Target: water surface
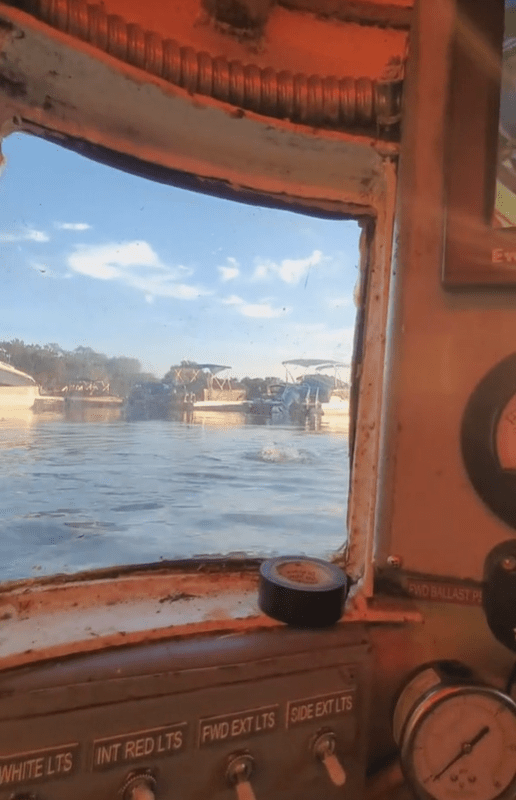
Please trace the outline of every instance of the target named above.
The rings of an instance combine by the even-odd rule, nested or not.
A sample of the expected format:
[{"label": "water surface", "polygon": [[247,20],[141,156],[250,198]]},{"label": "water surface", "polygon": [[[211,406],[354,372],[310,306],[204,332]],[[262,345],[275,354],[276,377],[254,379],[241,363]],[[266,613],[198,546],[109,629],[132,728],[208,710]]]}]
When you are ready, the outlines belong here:
[{"label": "water surface", "polygon": [[0,421],[0,531],[3,555],[0,580],[126,564],[144,563],[209,554],[248,554],[269,556],[294,552],[326,557],[344,544],[345,518],[348,476],[347,439],[344,423],[325,421],[318,431],[284,425],[257,425],[238,414],[196,414],[193,423],[161,420],[130,422],[90,413],[89,420],[27,414],[24,418]]}]

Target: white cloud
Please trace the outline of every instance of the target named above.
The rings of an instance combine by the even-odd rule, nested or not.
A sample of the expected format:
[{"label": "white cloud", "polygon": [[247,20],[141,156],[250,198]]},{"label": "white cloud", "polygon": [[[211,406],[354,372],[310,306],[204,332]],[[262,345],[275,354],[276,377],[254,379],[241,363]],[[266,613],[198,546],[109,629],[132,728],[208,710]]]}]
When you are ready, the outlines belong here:
[{"label": "white cloud", "polygon": [[219,266],[218,269],[221,276],[221,280],[225,282],[237,278],[241,271],[237,268],[231,267]]},{"label": "white cloud", "polygon": [[286,259],[281,262],[279,270],[279,277],[285,282],[291,284],[296,284],[311,267],[316,266],[321,263],[322,257],[321,251],[315,250],[312,255],[304,259]]},{"label": "white cloud", "polygon": [[353,303],[353,297],[351,294],[342,296],[332,297],[331,296],[327,298],[327,304],[329,308],[334,310],[351,306]]},{"label": "white cloud", "polygon": [[264,280],[268,278],[274,274],[277,270],[277,266],[274,262],[268,261],[263,261],[258,263],[257,264],[253,276],[253,280]]},{"label": "white cloud", "polygon": [[176,283],[167,287],[162,285],[162,289],[161,296],[169,296],[177,299],[192,300],[204,295],[212,293],[197,286]]},{"label": "white cloud", "polygon": [[76,273],[100,280],[109,280],[116,281],[141,291],[144,295],[147,302],[156,297],[167,297],[186,300],[191,300],[210,293],[201,287],[186,284],[178,281],[191,273],[186,267],[180,266],[171,267],[162,263],[157,254],[147,242],[139,240],[92,246],[79,245],[68,258],[68,265]]},{"label": "white cloud", "polygon": [[234,294],[220,300],[223,305],[232,306],[238,309],[238,312],[244,316],[251,318],[277,318],[290,313],[291,307],[273,307],[269,299],[264,299],[257,303],[249,303],[237,295]]},{"label": "white cloud", "polygon": [[318,250],[314,250],[310,256],[299,259],[284,259],[280,262],[276,262],[269,260],[258,260],[255,269],[253,276],[253,280],[264,280],[276,275],[284,282],[293,285],[297,284],[300,280],[309,270],[312,267],[318,266],[323,260],[323,256],[322,252]]},{"label": "white cloud", "polygon": [[244,304],[245,302],[243,299],[236,295],[231,295],[226,298],[222,299],[223,300],[221,302],[225,305],[236,306]]},{"label": "white cloud", "polygon": [[47,233],[32,228],[28,228],[17,233],[0,233],[0,242],[10,242],[32,241],[42,243],[50,241],[50,238]]},{"label": "white cloud", "polygon": [[26,239],[31,241],[40,242],[46,242],[50,241],[50,237],[45,232],[33,229],[29,229],[27,232]]},{"label": "white cloud", "polygon": [[275,318],[280,317],[290,312],[290,308],[282,307],[284,308],[273,308],[270,303],[264,302],[263,303],[251,304],[244,304],[240,306],[240,313],[247,317],[258,318]]},{"label": "white cloud", "polygon": [[222,281],[225,282],[236,279],[240,274],[239,264],[234,257],[227,257],[228,266],[221,266],[217,267]]},{"label": "white cloud", "polygon": [[129,267],[160,267],[159,258],[150,245],[144,241],[133,241],[116,244],[112,244],[96,246],[89,246],[81,245],[68,257],[68,263],[74,271],[87,276],[105,280],[123,278],[125,269]]},{"label": "white cloud", "polygon": [[84,231],[90,229],[91,229],[91,225],[87,223],[83,222],[75,223],[59,222],[55,222],[55,227],[60,230],[80,231]]}]

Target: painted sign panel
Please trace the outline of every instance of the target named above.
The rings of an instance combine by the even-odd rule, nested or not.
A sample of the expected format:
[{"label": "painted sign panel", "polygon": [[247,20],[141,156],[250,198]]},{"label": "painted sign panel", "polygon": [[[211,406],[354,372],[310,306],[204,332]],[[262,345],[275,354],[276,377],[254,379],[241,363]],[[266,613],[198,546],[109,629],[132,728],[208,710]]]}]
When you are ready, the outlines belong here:
[{"label": "painted sign panel", "polygon": [[408,593],[416,599],[435,602],[450,603],[461,605],[467,605],[480,606],[482,602],[482,593],[480,587],[468,586],[461,583],[446,582],[415,578],[408,578],[406,585]]},{"label": "painted sign panel", "polygon": [[74,774],[78,764],[79,743],[73,743],[60,746],[46,748],[35,751],[21,753],[4,756],[0,756],[0,787],[6,787],[34,782],[64,778]]},{"label": "painted sign panel", "polygon": [[250,709],[228,714],[209,717],[199,720],[198,744],[199,748],[221,743],[231,742],[257,735],[269,733],[277,729],[279,718],[279,705],[274,705],[258,708]]},{"label": "painted sign panel", "polygon": [[315,696],[289,702],[287,706],[287,727],[290,728],[299,725],[316,721],[321,721],[335,717],[346,715],[354,711],[355,703],[355,694],[353,690],[347,689],[347,690],[331,694]]},{"label": "painted sign panel", "polygon": [[97,771],[123,764],[137,762],[144,759],[153,759],[157,757],[170,756],[185,749],[186,741],[187,722],[182,722],[171,725],[102,739],[98,739],[93,742],[93,753],[91,767],[91,771]]}]

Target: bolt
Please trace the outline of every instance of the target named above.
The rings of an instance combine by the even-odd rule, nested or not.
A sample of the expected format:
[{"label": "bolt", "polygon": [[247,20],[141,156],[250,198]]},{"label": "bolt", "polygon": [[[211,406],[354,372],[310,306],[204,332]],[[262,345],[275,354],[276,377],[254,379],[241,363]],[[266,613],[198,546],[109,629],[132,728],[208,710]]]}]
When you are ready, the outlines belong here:
[{"label": "bolt", "polygon": [[511,572],[516,570],[516,556],[507,556],[503,558],[501,564],[504,570]]},{"label": "bolt", "polygon": [[395,555],[391,555],[387,557],[387,564],[392,567],[398,569],[402,566],[402,560],[401,556]]}]

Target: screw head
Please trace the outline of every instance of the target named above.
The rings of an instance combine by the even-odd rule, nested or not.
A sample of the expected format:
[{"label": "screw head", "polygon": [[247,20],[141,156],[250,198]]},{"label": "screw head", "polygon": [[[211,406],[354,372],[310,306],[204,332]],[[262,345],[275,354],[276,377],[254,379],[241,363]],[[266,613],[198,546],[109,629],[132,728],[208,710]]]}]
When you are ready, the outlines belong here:
[{"label": "screw head", "polygon": [[402,560],[401,556],[397,555],[391,555],[387,557],[387,564],[392,567],[397,569],[401,568],[402,564]]}]

